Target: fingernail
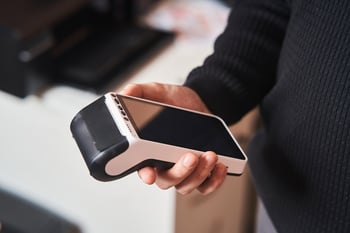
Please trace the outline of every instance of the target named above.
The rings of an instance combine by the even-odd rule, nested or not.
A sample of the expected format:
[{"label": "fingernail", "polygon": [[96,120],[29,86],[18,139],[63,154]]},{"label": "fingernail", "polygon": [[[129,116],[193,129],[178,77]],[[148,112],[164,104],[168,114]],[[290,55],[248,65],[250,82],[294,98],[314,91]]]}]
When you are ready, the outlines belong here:
[{"label": "fingernail", "polygon": [[207,154],[204,154],[204,159],[205,159],[207,163],[206,165],[208,166],[212,166],[212,165],[217,163],[218,158],[217,156],[213,156],[212,154],[205,153]]},{"label": "fingernail", "polygon": [[193,166],[195,164],[195,160],[194,156],[189,155],[187,156],[186,156],[183,162],[183,164],[184,166],[189,168]]}]

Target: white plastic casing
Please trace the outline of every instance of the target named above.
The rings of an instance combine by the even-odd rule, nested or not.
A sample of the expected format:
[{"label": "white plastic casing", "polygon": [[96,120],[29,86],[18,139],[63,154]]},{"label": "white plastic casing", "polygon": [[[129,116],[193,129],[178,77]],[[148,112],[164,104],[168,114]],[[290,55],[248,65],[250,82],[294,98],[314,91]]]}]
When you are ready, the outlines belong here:
[{"label": "white plastic casing", "polygon": [[[133,125],[127,112],[123,108],[118,97],[115,93],[107,93],[105,96],[105,103],[122,135],[126,137],[129,144],[128,150],[116,156],[107,162],[105,166],[105,172],[111,176],[119,176],[131,168],[145,161],[150,160],[162,161],[172,163],[176,163],[184,153],[191,152],[199,156],[204,152],[201,151],[155,142],[142,139],[138,136],[137,132]],[[221,119],[213,115],[209,115],[215,117],[222,122],[244,156],[244,159],[240,159],[229,157],[230,156],[219,155],[219,161],[227,166],[227,173],[230,175],[241,175],[247,162],[247,158],[228,128]],[[205,113],[196,112],[200,115]],[[149,102],[155,102],[146,100]],[[186,111],[190,110],[182,109]]]}]

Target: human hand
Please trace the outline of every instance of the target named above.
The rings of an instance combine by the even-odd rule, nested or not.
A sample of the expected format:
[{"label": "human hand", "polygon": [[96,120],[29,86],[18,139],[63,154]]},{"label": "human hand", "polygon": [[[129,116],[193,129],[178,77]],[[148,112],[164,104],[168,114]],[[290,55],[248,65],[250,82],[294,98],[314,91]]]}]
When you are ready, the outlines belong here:
[{"label": "human hand", "polygon": [[130,84],[125,87],[121,92],[121,94],[133,96],[172,105],[189,109],[202,112],[209,113],[208,109],[198,95],[191,89],[187,87],[178,85],[174,85],[157,83],[148,83],[146,84]]},{"label": "human hand", "polygon": [[[218,189],[225,179],[227,170],[225,165],[218,163],[218,157],[216,153],[209,151],[199,155],[191,153],[187,153],[181,156],[179,160],[172,168],[164,170],[159,168],[147,167],[143,168],[138,171],[139,177],[147,184],[156,184],[159,188],[164,189],[175,187],[178,192],[182,194],[189,194],[195,189],[204,194],[208,194]],[[191,89],[184,86],[155,83],[149,83],[147,84],[131,84],[125,87],[121,94],[134,96],[181,107],[203,112],[209,113],[208,109],[198,95]]]}]

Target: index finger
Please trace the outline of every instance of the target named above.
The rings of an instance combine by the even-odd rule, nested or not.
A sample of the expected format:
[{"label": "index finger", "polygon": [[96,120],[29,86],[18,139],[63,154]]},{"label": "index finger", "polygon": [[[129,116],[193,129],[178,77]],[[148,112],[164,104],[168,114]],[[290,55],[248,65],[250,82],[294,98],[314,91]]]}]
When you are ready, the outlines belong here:
[{"label": "index finger", "polygon": [[133,96],[138,97],[143,97],[143,95],[142,86],[141,86],[138,84],[129,84],[120,92],[122,93],[120,94]]},{"label": "index finger", "polygon": [[164,84],[153,82],[149,83],[139,84],[128,84],[121,92],[121,94],[133,96],[141,98],[148,99],[154,101],[167,103],[169,102],[168,95],[172,86]]}]

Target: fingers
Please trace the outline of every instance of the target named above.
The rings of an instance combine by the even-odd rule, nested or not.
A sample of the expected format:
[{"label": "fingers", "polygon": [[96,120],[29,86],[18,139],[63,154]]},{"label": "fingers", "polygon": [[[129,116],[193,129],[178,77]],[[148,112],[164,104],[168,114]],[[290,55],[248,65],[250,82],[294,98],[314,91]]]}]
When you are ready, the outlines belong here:
[{"label": "fingers", "polygon": [[161,189],[167,189],[171,187],[175,186],[182,182],[187,177],[195,170],[197,166],[200,161],[199,157],[197,155],[190,153],[188,153],[181,157],[179,161],[171,168],[166,170],[162,170],[158,169],[158,174],[157,178],[156,183]]},{"label": "fingers", "polygon": [[145,84],[130,84],[125,87],[121,92],[121,94],[133,96],[147,99],[155,101],[163,102],[165,97],[167,96],[167,92],[166,89],[169,85],[162,84],[158,83],[149,83]]},{"label": "fingers", "polygon": [[[185,154],[171,169],[163,170],[149,167],[140,169],[138,173],[143,182],[147,184],[152,184],[156,183],[161,189],[167,189],[171,187],[175,187],[179,193],[187,194],[197,189],[204,194],[210,193],[217,189],[223,182],[226,175],[226,166],[217,163],[219,157],[213,152],[206,152],[199,156],[191,153]],[[208,109],[198,95],[191,89],[183,86],[162,84],[158,83],[149,83],[145,84],[128,84],[120,94],[128,95],[179,106],[181,107],[209,113]]]},{"label": "fingers", "polygon": [[225,179],[227,172],[227,168],[224,164],[220,163],[218,163],[214,168],[211,173],[211,174],[197,189],[199,192],[205,195],[209,194],[213,192],[219,188],[223,183]]},{"label": "fingers", "polygon": [[163,84],[153,82],[155,83],[135,84],[130,84],[125,87],[120,93],[124,95],[128,95],[164,103],[181,107],[203,112],[209,113],[209,110],[200,98],[196,92],[189,88],[184,86],[179,85]]},{"label": "fingers", "polygon": [[179,193],[184,194],[188,194],[197,189],[204,194],[208,194],[212,192],[218,188],[223,182],[226,176],[226,167],[222,164],[217,164],[218,156],[213,152],[206,152],[199,157],[193,154],[188,154],[181,160],[172,168],[165,171],[160,171],[157,178],[156,183],[160,188],[165,189],[169,188],[174,186]]},{"label": "fingers", "polygon": [[139,170],[138,169],[138,174],[141,180],[145,183],[150,185],[155,183],[157,175],[156,172],[155,168],[151,167],[145,167]]},{"label": "fingers", "polygon": [[145,167],[139,170],[138,174],[142,181],[147,184],[154,184],[157,180],[157,185],[162,189],[167,189],[179,183],[193,171],[196,167],[199,161],[198,156],[191,153],[188,153],[181,157],[179,161],[171,168],[163,171],[158,168],[149,167]]},{"label": "fingers", "polygon": [[226,166],[221,163],[217,163],[218,157],[215,153],[210,151],[204,153],[200,156],[190,153],[184,155],[180,159],[172,168],[164,170],[158,168],[146,167],[139,170],[138,174],[143,182],[150,185],[156,183],[159,188],[164,189],[168,189],[174,186],[178,192],[185,195],[190,193],[196,189],[201,193],[205,195],[209,194],[218,189],[222,184],[226,176],[227,170]]},{"label": "fingers", "polygon": [[217,155],[213,152],[206,152],[199,157],[199,162],[196,168],[190,176],[189,176],[180,183],[175,186],[178,192],[185,195],[190,193],[194,190],[198,188],[210,175],[216,164],[218,159]]},{"label": "fingers", "polygon": [[128,84],[121,92],[121,94],[126,95],[134,96],[138,97],[142,97],[143,96],[142,91],[143,93],[142,89],[143,89],[141,85],[135,84]]}]

